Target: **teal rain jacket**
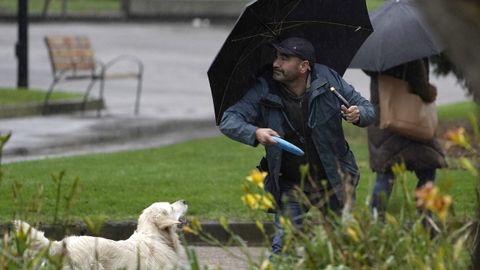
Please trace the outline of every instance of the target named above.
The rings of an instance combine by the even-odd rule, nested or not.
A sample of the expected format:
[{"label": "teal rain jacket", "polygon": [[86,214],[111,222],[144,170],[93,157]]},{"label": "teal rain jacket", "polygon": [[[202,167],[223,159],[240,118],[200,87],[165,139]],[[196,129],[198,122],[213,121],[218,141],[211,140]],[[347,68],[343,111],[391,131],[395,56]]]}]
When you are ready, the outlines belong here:
[{"label": "teal rain jacket", "polygon": [[[311,76],[311,93],[309,99],[308,125],[312,131],[311,135],[317,152],[320,158],[328,179],[339,201],[343,205],[345,198],[344,189],[342,183],[342,178],[349,174],[349,180],[354,187],[358,184],[360,174],[354,157],[345,138],[342,126],[341,104],[336,96],[329,90],[331,86],[335,87],[340,94],[352,105],[358,106],[360,113],[360,119],[356,126],[365,127],[374,122],[376,115],[373,107],[370,102],[361,96],[352,86],[347,83],[333,70],[323,65],[315,64],[312,69]],[[257,82],[239,101],[224,112],[219,128],[222,133],[234,140],[253,146],[259,145],[255,134],[256,128],[271,128],[284,137],[284,117],[282,100],[277,89],[272,89],[267,81],[266,77],[260,77]],[[282,155],[282,150],[272,145],[265,146],[268,166],[268,175],[265,181],[265,189],[274,195],[276,201],[280,204],[279,177]]]}]

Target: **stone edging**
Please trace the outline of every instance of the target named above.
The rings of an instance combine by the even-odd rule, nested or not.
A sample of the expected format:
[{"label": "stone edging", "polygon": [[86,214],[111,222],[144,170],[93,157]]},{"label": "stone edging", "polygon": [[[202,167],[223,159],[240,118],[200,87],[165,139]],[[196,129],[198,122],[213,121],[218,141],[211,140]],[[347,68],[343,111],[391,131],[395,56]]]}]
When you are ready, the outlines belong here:
[{"label": "stone edging", "polygon": [[[255,223],[241,222],[237,222],[235,223],[230,223],[229,228],[234,234],[239,236],[250,246],[258,246],[264,244],[265,240],[263,235],[257,227]],[[114,240],[125,240],[133,233],[136,227],[137,223],[136,221],[120,221],[116,222],[107,222],[103,225],[99,236]],[[61,239],[66,235],[91,235],[84,224],[78,223],[64,226],[60,225],[40,225],[39,229],[45,232],[45,234],[48,238],[57,240]],[[212,222],[205,223],[202,223],[202,231],[209,234],[221,243],[227,245],[234,245],[237,243],[230,243],[230,236],[223,228],[220,224]],[[210,245],[193,234],[186,234],[185,239],[189,245],[205,246],[203,245]],[[265,223],[264,225],[268,238],[274,233],[274,227],[272,223]],[[5,232],[9,230],[10,226],[9,224],[0,224],[0,232]]]}]

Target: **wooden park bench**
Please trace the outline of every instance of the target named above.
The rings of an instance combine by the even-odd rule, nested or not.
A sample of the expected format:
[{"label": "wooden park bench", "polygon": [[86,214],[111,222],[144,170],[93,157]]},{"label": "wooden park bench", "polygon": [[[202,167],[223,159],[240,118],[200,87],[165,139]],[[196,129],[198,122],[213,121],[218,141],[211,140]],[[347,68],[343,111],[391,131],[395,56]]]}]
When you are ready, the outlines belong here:
[{"label": "wooden park bench", "polygon": [[[63,80],[67,81],[76,80],[90,80],[85,92],[83,100],[83,109],[85,108],[90,92],[97,81],[100,83],[99,96],[100,100],[104,101],[104,92],[105,80],[110,79],[137,79],[137,88],[134,109],[134,113],[138,114],[139,110],[143,71],[143,63],[136,57],[125,55],[119,56],[108,62],[104,63],[95,58],[94,53],[89,38],[85,36],[46,36],[45,42],[48,49],[53,75],[53,80],[45,97],[44,103],[45,107],[49,104],[49,100],[56,84]],[[120,73],[107,73],[108,69],[120,61],[129,61],[126,63],[135,65],[135,71]],[[100,116],[100,105],[97,110],[97,115]]]}]

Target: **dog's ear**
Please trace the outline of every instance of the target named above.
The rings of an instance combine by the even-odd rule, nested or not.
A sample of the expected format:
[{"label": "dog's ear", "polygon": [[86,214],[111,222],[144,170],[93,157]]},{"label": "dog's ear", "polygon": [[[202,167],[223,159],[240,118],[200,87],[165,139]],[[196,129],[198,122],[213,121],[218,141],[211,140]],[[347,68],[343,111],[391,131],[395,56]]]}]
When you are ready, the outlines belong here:
[{"label": "dog's ear", "polygon": [[177,224],[181,224],[180,223],[179,221],[174,219],[168,215],[168,212],[162,209],[154,218],[154,222],[157,227],[162,230],[170,227]]}]

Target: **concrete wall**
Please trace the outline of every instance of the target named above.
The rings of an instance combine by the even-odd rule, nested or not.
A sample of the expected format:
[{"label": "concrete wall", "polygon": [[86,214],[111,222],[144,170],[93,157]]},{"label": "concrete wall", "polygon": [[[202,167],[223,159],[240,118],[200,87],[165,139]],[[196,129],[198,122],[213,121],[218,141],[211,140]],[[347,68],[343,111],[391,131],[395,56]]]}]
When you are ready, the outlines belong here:
[{"label": "concrete wall", "polygon": [[132,17],[139,17],[143,16],[152,17],[197,17],[206,18],[210,17],[233,18],[237,18],[243,10],[246,4],[250,3],[250,0],[124,0],[123,7],[127,14]]}]

